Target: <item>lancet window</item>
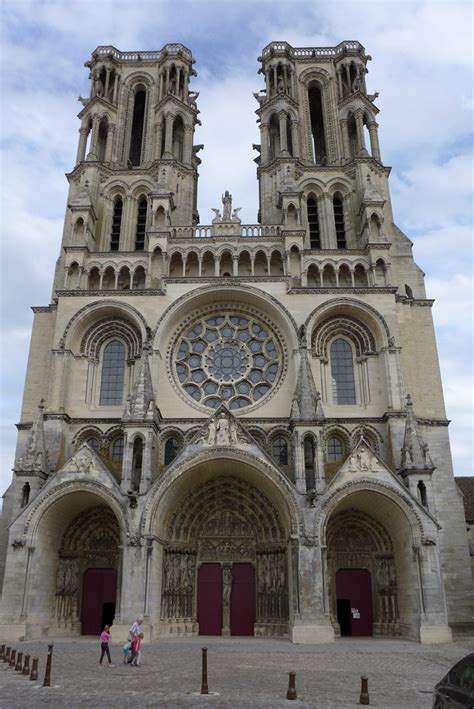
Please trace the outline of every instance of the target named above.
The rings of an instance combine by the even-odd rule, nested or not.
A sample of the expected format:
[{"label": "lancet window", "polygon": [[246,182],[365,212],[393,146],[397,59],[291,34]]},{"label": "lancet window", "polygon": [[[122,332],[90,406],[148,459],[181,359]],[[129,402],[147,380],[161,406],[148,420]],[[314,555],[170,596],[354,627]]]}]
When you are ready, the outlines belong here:
[{"label": "lancet window", "polygon": [[309,197],[307,201],[307,215],[309,228],[310,244],[310,249],[320,249],[321,247],[320,229],[319,224],[318,209],[316,199],[313,197]]},{"label": "lancet window", "polygon": [[140,251],[144,250],[145,240],[146,227],[147,211],[147,201],[145,197],[142,197],[138,204],[137,218],[135,240],[135,250]]},{"label": "lancet window", "polygon": [[336,236],[337,248],[340,249],[346,249],[346,236],[344,218],[344,211],[342,198],[338,195],[335,195],[333,199],[333,207]]},{"label": "lancet window", "polygon": [[118,251],[119,249],[123,206],[122,198],[118,198],[115,202],[113,212],[111,233],[110,240],[110,251]]},{"label": "lancet window", "polygon": [[356,404],[356,396],[352,348],[346,340],[338,337],[331,345],[330,349],[331,371],[332,391],[333,403],[338,404]]},{"label": "lancet window", "polygon": [[114,340],[107,344],[103,352],[102,371],[100,394],[100,405],[119,405],[122,403],[124,382],[125,364],[125,348],[122,342]]}]

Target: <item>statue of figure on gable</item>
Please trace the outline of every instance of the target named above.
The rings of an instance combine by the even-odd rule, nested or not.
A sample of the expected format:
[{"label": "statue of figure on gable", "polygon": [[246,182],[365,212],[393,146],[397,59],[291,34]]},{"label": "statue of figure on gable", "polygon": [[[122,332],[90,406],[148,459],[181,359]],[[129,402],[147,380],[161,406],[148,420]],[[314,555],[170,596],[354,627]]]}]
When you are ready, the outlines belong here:
[{"label": "statue of figure on gable", "polygon": [[227,189],[222,196],[223,211],[223,215],[222,220],[226,222],[231,221],[232,207],[232,196]]}]

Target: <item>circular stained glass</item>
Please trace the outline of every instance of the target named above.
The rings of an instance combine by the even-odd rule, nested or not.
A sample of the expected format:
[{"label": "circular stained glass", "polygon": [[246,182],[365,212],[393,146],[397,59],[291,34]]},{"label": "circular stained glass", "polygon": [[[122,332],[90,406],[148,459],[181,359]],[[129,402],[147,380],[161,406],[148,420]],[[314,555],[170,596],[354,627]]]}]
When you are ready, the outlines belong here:
[{"label": "circular stained glass", "polygon": [[177,342],[174,359],[174,366],[178,381],[186,393],[195,401],[215,410],[223,401],[233,410],[247,407],[259,401],[270,392],[279,379],[282,357],[278,341],[266,325],[259,322],[253,317],[229,314],[204,318],[188,326]]}]

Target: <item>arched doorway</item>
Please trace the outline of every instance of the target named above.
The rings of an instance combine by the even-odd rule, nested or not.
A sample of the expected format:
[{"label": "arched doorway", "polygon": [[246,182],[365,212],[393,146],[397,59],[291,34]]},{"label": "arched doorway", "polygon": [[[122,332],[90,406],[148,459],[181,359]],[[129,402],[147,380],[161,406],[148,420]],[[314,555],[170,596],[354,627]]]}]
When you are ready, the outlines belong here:
[{"label": "arched doorway", "polygon": [[286,635],[288,631],[288,565],[285,532],[276,509],[266,494],[245,480],[227,475],[213,478],[187,492],[168,515],[167,534],[168,540],[164,547],[161,610],[161,623],[164,633],[196,633],[214,635]]},{"label": "arched doorway", "polygon": [[369,514],[357,509],[349,509],[337,513],[329,519],[327,531],[327,559],[329,579],[331,619],[336,631],[345,636],[395,635],[399,635],[399,617],[397,591],[397,577],[394,546],[391,537],[383,525]]},{"label": "arched doorway", "polygon": [[83,634],[97,635],[105,624],[112,624],[115,614],[117,598],[117,579],[119,559],[120,530],[114,513],[107,507],[99,505],[80,514],[72,520],[62,536],[58,553],[58,560],[55,596],[55,618],[58,626],[77,630]]}]

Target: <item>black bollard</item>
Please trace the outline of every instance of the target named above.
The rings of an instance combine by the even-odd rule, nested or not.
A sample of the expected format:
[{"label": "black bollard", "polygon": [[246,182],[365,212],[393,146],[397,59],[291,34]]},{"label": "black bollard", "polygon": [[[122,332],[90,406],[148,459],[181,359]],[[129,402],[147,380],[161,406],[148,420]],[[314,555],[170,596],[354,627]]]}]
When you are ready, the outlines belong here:
[{"label": "black bollard", "polygon": [[294,671],[290,672],[289,673],[289,684],[286,698],[289,700],[296,700],[297,697],[295,683],[296,678],[296,674]]},{"label": "black bollard", "polygon": [[24,666],[22,672],[23,675],[29,675],[30,673],[29,665],[30,655],[25,654],[24,659]]},{"label": "black bollard", "polygon": [[30,680],[34,681],[38,679],[38,658],[33,658],[32,661],[32,667],[30,675]]},{"label": "black bollard", "polygon": [[22,652],[18,652],[15,668],[14,667],[15,671],[20,672],[22,671],[22,669],[23,661],[22,663],[23,658],[23,654]]},{"label": "black bollard", "polygon": [[51,667],[52,663],[53,643],[48,646],[48,651],[46,665],[45,674],[43,683],[43,687],[47,687],[51,686],[50,679],[51,681]]},{"label": "black bollard", "polygon": [[10,656],[9,666],[14,668],[16,663],[16,650],[14,649],[12,649]]},{"label": "black bollard", "polygon": [[201,694],[209,694],[208,686],[207,663],[207,648],[203,646],[202,651],[202,675],[201,690]]},{"label": "black bollard", "polygon": [[5,663],[9,663],[10,657],[11,648],[7,646],[4,657],[4,661]]},{"label": "black bollard", "polygon": [[370,700],[368,690],[368,677],[365,676],[361,676],[361,686],[360,699],[359,701],[360,705],[368,705],[370,704]]},{"label": "black bollard", "polygon": [[3,659],[4,659],[5,649],[6,648],[5,644],[2,644],[0,648],[0,660]]}]

